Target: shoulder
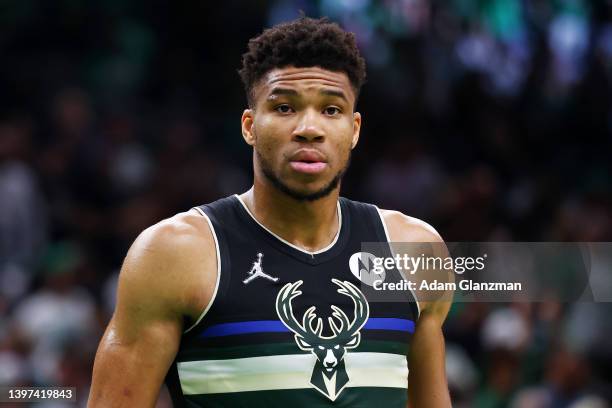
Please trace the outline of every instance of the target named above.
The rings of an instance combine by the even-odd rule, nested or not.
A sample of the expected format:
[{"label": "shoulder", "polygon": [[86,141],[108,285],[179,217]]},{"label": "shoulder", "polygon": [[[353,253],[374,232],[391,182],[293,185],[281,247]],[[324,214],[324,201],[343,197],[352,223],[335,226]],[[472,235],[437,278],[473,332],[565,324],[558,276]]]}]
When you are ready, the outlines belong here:
[{"label": "shoulder", "polygon": [[[383,221],[386,226],[391,247],[394,253],[404,253],[408,251],[408,256],[414,256],[414,246],[405,246],[400,243],[431,243],[428,256],[444,258],[448,256],[448,250],[440,234],[429,224],[417,218],[408,216],[398,211],[386,210],[379,210]],[[441,325],[448,313],[452,299],[452,292],[450,291],[434,296],[426,291],[417,290],[416,294],[421,311],[434,316],[435,320]],[[417,272],[413,278],[420,287],[419,280],[436,280],[442,282],[454,282],[453,274],[445,270],[428,270],[426,275]],[[419,252],[425,248],[419,246]]]},{"label": "shoulder", "polygon": [[398,211],[381,209],[380,210],[381,217],[387,229],[389,236],[390,242],[443,242],[439,233],[429,224],[417,218],[406,215]]},{"label": "shoulder", "polygon": [[184,272],[176,266],[188,267],[192,264],[196,264],[204,258],[214,257],[215,246],[213,234],[204,216],[194,211],[190,211],[178,214],[170,218],[161,221],[143,231],[136,239],[130,249],[126,258],[126,262],[143,262],[156,265],[160,268],[167,266],[172,268],[168,268],[167,274]]},{"label": "shoulder", "polygon": [[192,252],[197,252],[208,249],[214,249],[214,241],[211,229],[205,217],[194,210],[179,213],[169,218],[163,220],[151,226],[142,232],[136,239],[132,248],[147,250],[152,255],[188,255]]},{"label": "shoulder", "polygon": [[377,211],[382,221],[390,242],[444,242],[438,232],[429,224],[417,218],[406,215],[398,211],[392,210],[382,209],[371,203],[356,201],[344,197],[340,197],[340,202],[353,208],[357,208],[361,210],[363,214],[368,213],[369,215],[374,208]]},{"label": "shoulder", "polygon": [[208,294],[212,295],[212,290],[216,277],[216,249],[214,237],[206,218],[194,210],[190,210],[161,221],[143,231],[136,239],[129,250],[120,273],[119,294],[122,290],[137,298],[154,298],[155,302],[168,305],[178,314],[197,315],[208,302]]}]

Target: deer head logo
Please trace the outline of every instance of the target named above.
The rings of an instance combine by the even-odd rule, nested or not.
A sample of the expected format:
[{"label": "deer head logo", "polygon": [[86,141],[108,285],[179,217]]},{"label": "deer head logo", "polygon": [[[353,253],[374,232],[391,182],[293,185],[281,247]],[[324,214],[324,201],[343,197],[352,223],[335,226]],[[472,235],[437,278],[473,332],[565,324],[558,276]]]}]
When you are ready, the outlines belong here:
[{"label": "deer head logo", "polygon": [[[302,285],[303,281],[288,283],[279,291],[276,301],[276,307],[277,313],[284,325],[295,334],[294,338],[299,348],[304,351],[309,351],[317,357],[310,382],[315,388],[333,401],[342,392],[349,380],[344,360],[347,350],[355,348],[360,344],[360,330],[367,321],[369,314],[369,306],[367,300],[358,288],[349,282],[332,279],[333,283],[339,287],[338,293],[348,296],[354,301],[354,317],[351,322],[346,314],[335,305],[331,305],[332,317],[327,318],[333,334],[332,336],[322,336],[323,322],[315,313],[316,306],[309,307],[303,315],[301,324],[295,317],[292,308],[292,300],[303,293],[297,289]],[[316,319],[316,328],[312,325]]]}]

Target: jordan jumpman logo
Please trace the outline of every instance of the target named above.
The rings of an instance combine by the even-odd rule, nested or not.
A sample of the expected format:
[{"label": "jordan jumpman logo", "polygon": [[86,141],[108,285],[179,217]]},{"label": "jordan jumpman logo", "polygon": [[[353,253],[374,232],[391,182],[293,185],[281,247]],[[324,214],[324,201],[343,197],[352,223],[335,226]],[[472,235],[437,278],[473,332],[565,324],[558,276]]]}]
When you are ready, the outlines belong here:
[{"label": "jordan jumpman logo", "polygon": [[263,254],[258,252],[257,257],[258,255],[257,261],[254,262],[252,269],[248,273],[250,276],[243,280],[243,284],[247,284],[253,280],[258,277],[262,277],[270,280],[274,282],[278,281],[278,277],[273,277],[263,272],[262,265],[261,267]]}]

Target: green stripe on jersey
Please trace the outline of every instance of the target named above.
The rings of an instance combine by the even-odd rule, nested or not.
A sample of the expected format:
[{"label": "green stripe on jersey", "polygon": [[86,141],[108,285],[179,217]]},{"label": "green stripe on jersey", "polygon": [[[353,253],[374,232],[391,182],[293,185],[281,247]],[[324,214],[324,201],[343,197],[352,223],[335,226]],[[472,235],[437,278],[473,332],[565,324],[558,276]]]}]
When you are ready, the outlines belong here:
[{"label": "green stripe on jersey", "polygon": [[[201,360],[214,360],[279,355],[295,354],[301,352],[294,341],[285,343],[274,343],[258,345],[224,347],[206,348],[202,348],[191,350],[183,350],[178,353],[176,361],[181,362]],[[351,352],[375,352],[408,355],[408,344],[398,342],[367,340],[362,339],[359,347]]]},{"label": "green stripe on jersey", "polygon": [[[191,361],[176,363],[183,394],[188,395],[196,394],[231,393],[253,391],[311,388],[310,381],[317,357],[311,353],[280,355],[218,360]],[[347,387],[376,387],[407,388],[408,374],[406,355],[369,352],[348,352],[344,358],[349,379]]]},{"label": "green stripe on jersey", "polygon": [[339,408],[370,408],[374,407],[389,408],[405,408],[407,404],[407,390],[398,388],[374,388],[366,387],[345,389],[334,403],[313,388],[309,389],[268,391],[246,392],[223,394],[193,395],[184,397],[192,404],[188,406],[214,408],[251,408],[255,407],[282,408],[290,407],[295,408],[326,408],[330,407]]}]

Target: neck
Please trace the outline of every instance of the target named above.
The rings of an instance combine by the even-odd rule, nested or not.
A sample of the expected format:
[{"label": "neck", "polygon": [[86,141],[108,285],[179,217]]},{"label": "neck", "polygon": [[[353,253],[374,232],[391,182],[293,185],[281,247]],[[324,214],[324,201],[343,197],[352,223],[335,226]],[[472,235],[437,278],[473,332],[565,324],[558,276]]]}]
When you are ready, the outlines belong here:
[{"label": "neck", "polygon": [[340,227],[337,212],[337,204],[339,193],[339,187],[327,196],[314,201],[299,201],[292,198],[272,187],[256,181],[252,189],[244,193],[240,197],[256,220],[278,236],[298,247],[313,253],[330,245],[336,236]]}]

